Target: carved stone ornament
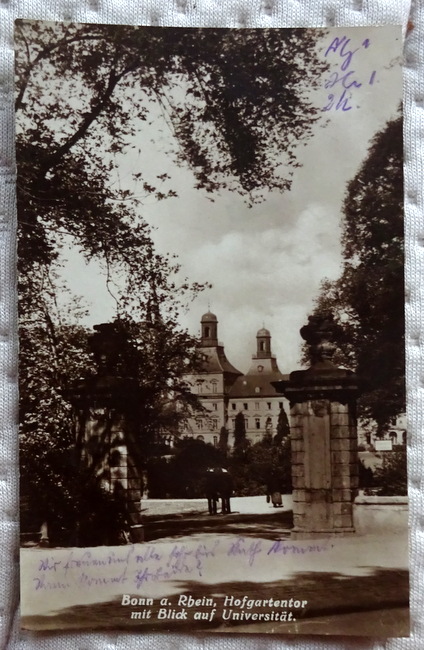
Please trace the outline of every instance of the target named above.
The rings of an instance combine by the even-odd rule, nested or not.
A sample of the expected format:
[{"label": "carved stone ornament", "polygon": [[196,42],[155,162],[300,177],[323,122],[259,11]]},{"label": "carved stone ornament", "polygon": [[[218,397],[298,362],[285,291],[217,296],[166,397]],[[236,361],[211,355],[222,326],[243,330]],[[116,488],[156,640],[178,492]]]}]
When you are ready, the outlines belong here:
[{"label": "carved stone ornament", "polygon": [[330,404],[329,400],[323,400],[312,400],[310,403],[310,408],[313,414],[317,417],[323,417],[330,414]]},{"label": "carved stone ornament", "polygon": [[116,375],[117,369],[120,357],[120,353],[124,342],[123,334],[119,331],[114,323],[103,323],[94,326],[95,333],[90,337],[89,342],[92,351],[98,366],[98,371],[99,375]]},{"label": "carved stone ornament", "polygon": [[330,310],[319,315],[312,315],[308,317],[308,324],[300,329],[300,333],[302,337],[310,347],[310,352],[312,364],[321,363],[332,364],[332,358],[337,347],[335,339],[339,337],[342,329],[338,324],[334,322],[334,317]]}]

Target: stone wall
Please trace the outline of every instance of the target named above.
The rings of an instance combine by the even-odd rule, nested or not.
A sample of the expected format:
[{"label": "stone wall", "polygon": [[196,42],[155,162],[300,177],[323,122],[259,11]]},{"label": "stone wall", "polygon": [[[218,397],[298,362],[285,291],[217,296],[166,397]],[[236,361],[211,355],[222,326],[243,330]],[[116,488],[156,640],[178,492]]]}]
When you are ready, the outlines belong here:
[{"label": "stone wall", "polygon": [[408,528],[408,497],[404,496],[392,496],[388,497],[374,496],[358,496],[355,500],[353,509],[355,530],[360,534],[388,532],[386,533],[404,533]]},{"label": "stone wall", "polygon": [[355,419],[352,405],[321,399],[296,403],[291,406],[291,435],[294,533],[307,529],[315,533],[323,532],[342,533],[353,532],[353,500],[356,495],[358,480]]}]

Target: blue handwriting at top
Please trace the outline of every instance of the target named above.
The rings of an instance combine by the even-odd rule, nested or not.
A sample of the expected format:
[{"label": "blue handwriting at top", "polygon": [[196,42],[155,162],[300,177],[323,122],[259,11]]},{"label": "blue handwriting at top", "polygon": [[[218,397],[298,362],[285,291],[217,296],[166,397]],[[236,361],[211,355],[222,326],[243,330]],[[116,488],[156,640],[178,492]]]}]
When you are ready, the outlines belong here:
[{"label": "blue handwriting at top", "polygon": [[360,47],[353,49],[348,49],[351,41],[346,35],[341,38],[335,37],[327,49],[325,53],[326,58],[331,51],[337,54],[343,59],[343,63],[341,65],[341,70],[346,71],[350,65],[352,61],[354,54],[363,47],[366,49],[369,47],[370,43],[369,39],[365,39]]},{"label": "blue handwriting at top", "polygon": [[[325,51],[325,57],[329,58],[331,54],[333,60],[335,56],[336,69],[331,71],[329,76],[324,83],[324,88],[332,91],[327,97],[327,101],[322,110],[327,111],[333,110],[347,112],[354,108],[353,99],[353,91],[360,89],[366,81],[360,79],[357,72],[353,67],[353,63],[355,55],[361,49],[368,49],[372,42],[367,38],[362,41],[361,45],[354,47],[350,38],[345,35],[341,37],[334,37]],[[376,77],[376,72],[374,69],[368,81],[368,85],[373,85]]]}]

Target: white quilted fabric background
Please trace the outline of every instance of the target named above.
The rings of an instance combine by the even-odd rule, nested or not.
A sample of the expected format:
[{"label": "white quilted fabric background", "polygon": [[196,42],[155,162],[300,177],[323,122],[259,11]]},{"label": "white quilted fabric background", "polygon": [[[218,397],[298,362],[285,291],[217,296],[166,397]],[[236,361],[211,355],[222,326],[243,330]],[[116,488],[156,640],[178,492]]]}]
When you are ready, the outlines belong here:
[{"label": "white quilted fabric background", "polygon": [[[366,648],[408,649],[421,650],[424,646],[424,531],[422,466],[424,461],[422,433],[424,381],[421,358],[424,348],[424,197],[422,178],[424,151],[424,3],[420,0],[411,3],[407,0],[137,0],[0,0],[0,348],[0,650],[118,650],[143,649],[164,650],[171,648],[213,650],[237,650],[291,648],[304,650]],[[411,505],[411,592],[412,636],[408,639],[379,640],[309,637],[238,636],[112,633],[56,633],[42,636],[19,632],[18,535],[17,390],[17,358],[15,268],[14,143],[13,108],[13,20],[18,17],[40,19],[149,25],[253,27],[338,26],[402,24],[406,35],[404,78],[405,116],[405,184],[407,255],[407,332],[410,501]]]}]

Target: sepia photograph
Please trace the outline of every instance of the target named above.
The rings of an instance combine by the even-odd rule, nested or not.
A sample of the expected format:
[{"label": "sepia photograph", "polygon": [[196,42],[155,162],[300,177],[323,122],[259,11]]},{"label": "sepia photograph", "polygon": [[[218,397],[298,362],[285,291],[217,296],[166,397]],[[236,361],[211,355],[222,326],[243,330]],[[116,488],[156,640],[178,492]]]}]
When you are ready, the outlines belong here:
[{"label": "sepia photograph", "polygon": [[400,26],[335,28],[259,29],[144,27],[17,20],[15,25],[20,377],[20,511],[21,627],[28,630],[120,630],[400,637],[409,635],[408,509],[406,449],[402,91],[402,36]]}]

